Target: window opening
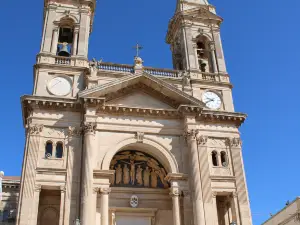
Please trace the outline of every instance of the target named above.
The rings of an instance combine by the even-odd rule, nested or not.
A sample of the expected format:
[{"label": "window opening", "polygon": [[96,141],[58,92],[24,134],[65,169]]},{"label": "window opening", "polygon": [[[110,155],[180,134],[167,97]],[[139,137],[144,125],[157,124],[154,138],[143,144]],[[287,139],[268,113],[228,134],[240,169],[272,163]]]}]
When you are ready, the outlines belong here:
[{"label": "window opening", "polygon": [[212,160],[213,166],[218,166],[217,152],[213,151],[212,154]]},{"label": "window opening", "polygon": [[57,51],[59,56],[68,57],[71,55],[71,51],[73,43],[73,29],[68,27],[60,27],[59,32],[58,46],[58,50]]},{"label": "window opening", "polygon": [[62,158],[63,156],[63,144],[60,142],[59,141],[56,145],[56,158]]},{"label": "window opening", "polygon": [[227,156],[226,152],[222,151],[221,154],[221,162],[223,167],[227,167],[228,165],[227,160]]},{"label": "window opening", "polygon": [[45,158],[51,158],[52,156],[53,146],[52,142],[48,141],[46,144],[45,151]]}]

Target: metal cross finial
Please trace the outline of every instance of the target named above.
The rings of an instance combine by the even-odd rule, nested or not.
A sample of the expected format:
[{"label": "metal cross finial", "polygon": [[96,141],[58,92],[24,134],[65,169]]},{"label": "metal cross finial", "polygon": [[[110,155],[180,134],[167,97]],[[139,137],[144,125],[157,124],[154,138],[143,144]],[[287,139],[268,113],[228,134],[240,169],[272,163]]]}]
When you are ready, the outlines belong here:
[{"label": "metal cross finial", "polygon": [[136,46],[132,47],[135,49],[136,49],[136,57],[140,56],[139,55],[139,50],[143,49],[143,47],[137,43]]}]

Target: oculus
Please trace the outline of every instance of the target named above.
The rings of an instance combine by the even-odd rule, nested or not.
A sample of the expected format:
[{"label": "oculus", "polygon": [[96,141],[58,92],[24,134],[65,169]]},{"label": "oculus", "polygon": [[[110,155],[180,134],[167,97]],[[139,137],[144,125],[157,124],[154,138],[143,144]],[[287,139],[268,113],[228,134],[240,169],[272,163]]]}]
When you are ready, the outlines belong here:
[{"label": "oculus", "polygon": [[71,91],[71,83],[70,79],[65,77],[59,76],[58,76],[49,81],[49,82],[47,85],[47,87],[50,93],[57,96],[63,96],[68,95]]},{"label": "oculus", "polygon": [[127,187],[131,187],[156,188],[168,188],[170,187],[169,183],[165,179],[167,173],[166,171],[159,161],[147,154],[142,152],[136,151],[121,151],[114,156],[110,165],[110,169],[115,171],[115,175],[111,183],[111,186]]}]

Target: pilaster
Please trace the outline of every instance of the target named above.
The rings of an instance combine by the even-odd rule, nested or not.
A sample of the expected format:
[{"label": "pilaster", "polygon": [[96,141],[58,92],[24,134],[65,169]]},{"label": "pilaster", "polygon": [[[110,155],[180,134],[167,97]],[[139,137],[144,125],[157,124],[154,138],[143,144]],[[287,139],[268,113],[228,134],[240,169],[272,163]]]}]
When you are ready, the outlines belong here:
[{"label": "pilaster", "polygon": [[35,185],[34,190],[34,194],[33,198],[32,205],[31,220],[30,225],[37,225],[38,211],[39,205],[39,201],[41,189],[41,185]]},{"label": "pilaster", "polygon": [[237,192],[235,200],[235,209],[239,211],[239,214],[237,211],[236,215],[240,214],[240,224],[247,225],[251,225],[252,223],[248,194],[246,183],[246,179],[244,170],[244,166],[242,156],[242,148],[241,150],[242,143],[240,139],[241,138],[231,138],[227,140],[227,144],[229,145],[231,151],[233,167],[234,175],[236,178],[236,184]]},{"label": "pilaster", "polygon": [[101,197],[101,225],[109,225],[109,195],[111,191],[111,189],[107,187],[103,188],[100,188],[99,190]]},{"label": "pilaster", "polygon": [[60,205],[59,221],[59,225],[63,225],[64,224],[64,220],[65,204],[65,198],[66,188],[65,186],[61,186],[60,189],[61,194]]},{"label": "pilaster", "polygon": [[181,214],[180,209],[180,205],[179,201],[180,195],[179,188],[177,187],[171,187],[170,190],[170,195],[172,199],[173,211],[173,224],[176,225],[181,225],[181,220],[180,216]]}]

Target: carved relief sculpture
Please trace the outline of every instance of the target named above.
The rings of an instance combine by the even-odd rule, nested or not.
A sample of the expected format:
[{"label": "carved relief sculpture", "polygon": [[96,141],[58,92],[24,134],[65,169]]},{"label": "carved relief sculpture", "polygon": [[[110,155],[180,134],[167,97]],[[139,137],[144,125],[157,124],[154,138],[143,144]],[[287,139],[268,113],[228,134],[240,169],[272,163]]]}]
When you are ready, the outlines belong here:
[{"label": "carved relief sculpture", "polygon": [[155,159],[151,156],[145,153],[140,152],[136,151],[123,151],[114,156],[111,162],[110,168],[115,171],[116,176],[112,183],[112,186],[133,186],[140,187],[163,188],[169,188],[169,183],[165,179],[167,173],[163,166]]}]

